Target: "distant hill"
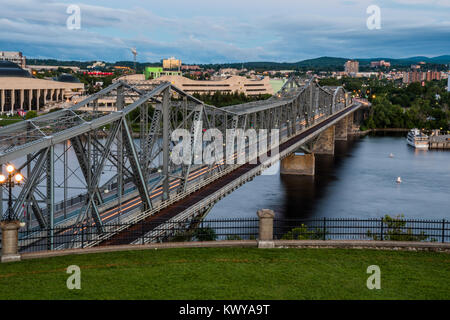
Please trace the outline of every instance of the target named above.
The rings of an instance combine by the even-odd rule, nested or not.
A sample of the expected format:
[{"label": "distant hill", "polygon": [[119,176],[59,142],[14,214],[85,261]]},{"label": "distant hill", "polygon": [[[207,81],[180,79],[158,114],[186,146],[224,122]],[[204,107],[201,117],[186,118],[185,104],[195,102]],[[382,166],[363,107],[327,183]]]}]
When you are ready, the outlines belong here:
[{"label": "distant hill", "polygon": [[[309,59],[296,62],[251,62],[228,63],[220,64],[199,64],[205,69],[211,68],[215,69],[226,68],[239,68],[243,67],[248,69],[263,70],[286,70],[290,69],[303,70],[315,69],[326,70],[343,70],[345,62],[350,58],[334,57],[318,57],[320,58]],[[371,61],[382,60],[388,61],[393,66],[405,67],[422,61],[427,63],[438,64],[450,64],[450,55],[443,55],[431,58],[422,56],[418,56],[399,59],[394,59],[385,57],[381,58],[359,59],[360,58],[353,59],[359,61],[361,67],[368,67]],[[31,65],[48,65],[71,66],[78,66],[84,69],[94,61],[88,61],[84,62],[78,61],[62,61],[51,59],[27,59],[27,63]],[[120,61],[113,63],[106,63],[107,66],[126,66],[133,67],[133,61]],[[138,62],[137,67],[138,71],[143,70],[145,66],[156,66],[160,63],[146,63]]]},{"label": "distant hill", "polygon": [[[350,60],[350,58],[334,57],[318,57],[320,58],[309,59],[297,62],[288,63],[288,62],[281,63],[273,62],[250,62],[225,64],[203,65],[204,67],[217,69],[218,68],[239,68],[243,67],[249,69],[272,70],[297,69],[302,70],[310,69],[333,70],[339,71],[344,69],[344,65],[346,61]],[[359,61],[361,67],[369,67],[371,61],[384,60],[390,62],[392,66],[405,67],[422,61],[427,63],[440,64],[450,64],[450,55],[439,56],[431,58],[418,56],[414,57],[398,59],[386,58],[381,58],[359,59],[361,58],[352,59]]]}]

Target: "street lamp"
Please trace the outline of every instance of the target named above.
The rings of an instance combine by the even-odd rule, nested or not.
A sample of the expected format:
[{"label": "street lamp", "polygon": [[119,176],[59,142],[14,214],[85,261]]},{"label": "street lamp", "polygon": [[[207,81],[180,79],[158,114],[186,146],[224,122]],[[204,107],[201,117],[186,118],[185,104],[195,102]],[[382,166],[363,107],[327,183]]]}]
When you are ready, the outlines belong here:
[{"label": "street lamp", "polygon": [[12,189],[15,185],[19,185],[23,180],[23,175],[18,172],[15,173],[16,170],[14,166],[10,164],[6,166],[6,170],[8,173],[7,177],[6,175],[0,174],[0,184],[6,184],[8,188],[9,192],[8,205],[8,212],[7,221],[13,221],[12,195]]}]

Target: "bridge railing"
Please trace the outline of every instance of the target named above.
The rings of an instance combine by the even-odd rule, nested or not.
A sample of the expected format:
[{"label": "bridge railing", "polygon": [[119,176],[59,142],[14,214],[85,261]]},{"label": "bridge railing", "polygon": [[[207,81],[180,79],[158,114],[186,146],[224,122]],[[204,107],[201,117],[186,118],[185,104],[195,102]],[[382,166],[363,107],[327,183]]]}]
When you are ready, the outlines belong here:
[{"label": "bridge railing", "polygon": [[[404,241],[436,242],[450,243],[450,221],[444,219],[436,220],[402,219],[384,217],[373,219],[334,218],[297,219],[274,219],[273,228],[273,239],[278,240],[359,240]],[[188,219],[181,221],[164,221],[154,220],[137,224],[132,223],[113,224],[110,232],[115,244],[137,244],[170,242],[233,240],[257,240],[259,232],[259,218],[239,218],[237,219],[208,219],[204,220]],[[49,250],[46,234],[51,230],[53,234],[53,250],[61,250],[69,248],[87,248],[98,235],[95,226],[86,226],[76,230],[68,228],[57,228],[50,230],[44,230],[39,234],[34,233],[27,238],[28,231],[19,231],[19,235],[28,240],[19,242],[20,253]],[[114,232],[119,228],[126,231],[118,235]],[[107,241],[100,245],[109,245]]]}]

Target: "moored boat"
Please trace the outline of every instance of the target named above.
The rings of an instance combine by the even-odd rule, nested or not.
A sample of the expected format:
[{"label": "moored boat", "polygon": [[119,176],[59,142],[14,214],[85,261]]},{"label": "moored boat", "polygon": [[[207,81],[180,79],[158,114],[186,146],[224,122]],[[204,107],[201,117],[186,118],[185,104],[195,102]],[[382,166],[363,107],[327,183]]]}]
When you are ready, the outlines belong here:
[{"label": "moored boat", "polygon": [[419,149],[428,149],[429,147],[429,137],[421,132],[419,129],[415,128],[410,131],[407,136],[407,143],[412,146]]}]

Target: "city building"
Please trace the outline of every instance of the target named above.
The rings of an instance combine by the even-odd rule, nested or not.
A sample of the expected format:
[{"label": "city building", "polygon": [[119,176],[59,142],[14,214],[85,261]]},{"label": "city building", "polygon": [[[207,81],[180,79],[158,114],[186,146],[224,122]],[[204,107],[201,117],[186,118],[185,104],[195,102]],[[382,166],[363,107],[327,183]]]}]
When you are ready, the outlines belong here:
[{"label": "city building", "polygon": [[447,92],[450,92],[450,71],[447,73],[443,73],[442,77],[443,79],[447,78]]},{"label": "city building", "polygon": [[105,77],[114,75],[114,73],[113,72],[109,72],[93,71],[85,71],[81,72],[85,75],[87,75],[97,77]]},{"label": "city building", "polygon": [[218,91],[222,93],[235,93],[233,92],[243,93],[249,96],[263,94],[273,94],[273,90],[268,77],[266,77],[260,80],[255,80],[240,76],[231,76],[225,79],[212,81],[204,80],[193,80],[180,76],[163,76],[158,79],[160,81],[166,81],[170,82],[182,90],[188,93],[201,93],[212,94]]},{"label": "city building", "polygon": [[66,69],[70,69],[75,72],[81,71],[80,70],[80,68],[75,66],[48,66],[40,65],[29,65],[25,68],[31,72],[36,71],[55,71],[59,69],[60,68]]},{"label": "city building", "polygon": [[232,76],[218,80],[194,80],[178,75],[163,75],[154,80],[148,79],[142,74],[122,76],[114,81],[122,80],[130,83],[153,84],[163,82],[170,82],[177,87],[189,94],[200,93],[212,94],[218,91],[222,93],[232,93],[236,92],[243,93],[247,95],[273,94],[273,90],[268,76],[262,79],[250,79],[240,76]]},{"label": "city building", "polygon": [[76,94],[82,94],[84,91],[84,85],[77,79],[70,74],[62,75],[55,80],[45,80],[32,77],[29,72],[19,67],[18,65],[8,61],[0,61],[0,113],[14,113],[20,110],[32,110],[39,111],[44,109],[50,103],[62,102]]},{"label": "city building", "polygon": [[203,69],[200,66],[196,65],[182,65],[181,68],[182,71],[199,71]]},{"label": "city building", "polygon": [[107,65],[103,62],[99,61],[95,62],[91,65],[86,67],[89,69],[99,68],[103,68]]},{"label": "city building", "polygon": [[403,83],[407,84],[415,82],[429,81],[436,80],[441,80],[441,72],[437,71],[432,71],[422,72],[416,71],[413,71],[409,72],[404,72],[403,75]]},{"label": "city building", "polygon": [[391,66],[390,62],[387,62],[383,60],[379,60],[381,61],[373,61],[371,62],[371,66],[372,68],[377,67],[389,67]]},{"label": "city building", "polygon": [[4,51],[0,51],[0,61],[8,61],[16,64],[22,68],[22,69],[26,68],[26,58],[27,57],[23,56],[22,52],[16,52]]},{"label": "city building", "polygon": [[176,70],[180,71],[181,67],[181,60],[177,59],[173,58],[175,57],[170,57],[172,58],[162,60],[163,68],[165,70]]},{"label": "city building", "polygon": [[354,60],[350,60],[345,63],[345,72],[348,74],[355,74],[359,72],[359,62]]},{"label": "city building", "polygon": [[181,76],[181,71],[179,71],[167,70],[161,67],[146,67],[144,71],[145,80],[161,78],[159,77],[163,76],[167,76],[165,75],[171,76],[176,75]]}]

